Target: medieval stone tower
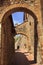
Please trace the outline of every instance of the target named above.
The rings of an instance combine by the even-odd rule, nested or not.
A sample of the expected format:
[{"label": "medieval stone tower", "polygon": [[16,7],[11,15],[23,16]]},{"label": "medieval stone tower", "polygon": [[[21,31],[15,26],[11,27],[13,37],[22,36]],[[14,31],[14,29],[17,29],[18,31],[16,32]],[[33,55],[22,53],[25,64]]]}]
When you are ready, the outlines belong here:
[{"label": "medieval stone tower", "polygon": [[[27,46],[29,47],[29,45],[33,46],[32,45],[30,45],[34,43],[34,47],[33,45],[34,49],[34,53],[33,51],[34,55],[33,54],[34,58],[34,59],[29,61],[29,64],[27,64],[28,65],[30,64],[31,65],[36,65],[34,64],[39,65],[43,65],[43,0],[0,0],[0,65],[15,65],[15,57],[12,56],[15,56],[14,47],[14,36],[18,34],[21,34],[27,37],[28,41],[27,40],[28,44]],[[15,12],[26,12],[27,14],[28,15],[24,15],[28,17],[28,20],[27,20],[22,24],[15,27],[14,26],[12,21],[12,17],[11,14]],[[23,64],[25,65],[27,65],[25,64]]]}]

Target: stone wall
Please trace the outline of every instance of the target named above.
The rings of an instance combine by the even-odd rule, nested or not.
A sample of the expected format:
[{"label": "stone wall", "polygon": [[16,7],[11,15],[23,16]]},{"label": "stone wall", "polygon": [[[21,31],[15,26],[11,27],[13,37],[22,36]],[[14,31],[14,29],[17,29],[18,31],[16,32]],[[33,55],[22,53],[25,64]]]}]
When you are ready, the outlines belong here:
[{"label": "stone wall", "polygon": [[[12,31],[12,30],[11,17],[9,16],[2,24],[2,30],[3,28],[2,32],[2,36],[5,36],[3,37],[2,38],[2,44],[3,42],[2,47],[2,53],[1,57],[2,55],[1,60],[1,64],[4,65],[12,65],[13,62],[11,62],[12,58],[12,56],[14,53],[14,46],[13,48],[14,44],[14,41]],[[9,64],[10,63],[12,64]]]},{"label": "stone wall", "polygon": [[[31,2],[31,0],[28,0],[28,5],[27,2],[20,3],[19,1],[16,5],[15,2],[14,3],[12,3],[13,1],[12,1],[11,2],[9,1],[9,3],[7,2],[7,0],[6,0],[6,2],[4,0],[3,5],[1,4],[1,6],[0,6],[0,22],[2,23],[4,20],[7,21],[7,20],[5,20],[7,16],[8,17],[10,14],[15,11],[14,8],[17,8],[17,7],[23,7],[23,8],[26,8],[32,11],[36,16],[37,17],[37,22],[38,22],[37,29],[38,30],[38,47],[40,47],[38,48],[38,55],[37,56],[39,59],[37,60],[38,61],[37,63],[37,65],[43,65],[43,25],[42,25],[42,19],[43,19],[43,16],[42,16],[42,9],[41,9],[41,4],[42,2],[40,2],[40,0],[36,0],[34,2],[33,1]],[[6,30],[7,31],[6,34],[8,34],[9,40],[12,40],[12,39],[10,39],[11,37],[10,37],[11,35],[9,35],[10,32],[8,33],[7,33],[9,30]],[[2,33],[2,37],[4,37],[4,38],[2,38],[3,40],[2,41],[3,42],[2,45],[4,45],[4,38],[7,36],[4,37],[4,34],[1,32]],[[2,59],[3,59],[3,52],[2,52]],[[4,65],[6,64],[6,60],[4,61],[5,63]],[[9,25],[9,27],[7,28],[12,27]],[[2,46],[2,48],[6,46]],[[38,55],[40,55],[40,59]],[[4,30],[2,29],[2,31]],[[7,23],[10,24],[10,23]],[[12,42],[12,41],[9,41]],[[4,15],[6,15],[4,16]],[[3,19],[3,18],[5,18]],[[7,24],[5,26],[6,26]],[[7,44],[7,42],[6,43]],[[13,52],[11,51],[11,52]],[[9,4],[10,3],[10,4]],[[11,3],[12,3],[12,4]],[[3,20],[3,21],[2,20]],[[0,37],[1,38],[1,37]],[[7,48],[8,49],[8,48]],[[11,48],[10,48],[11,49]],[[3,50],[2,51],[3,51]],[[5,52],[5,51],[4,51]],[[38,60],[39,60],[39,61]],[[39,62],[40,61],[40,62]],[[3,63],[3,62],[2,63]]]}]

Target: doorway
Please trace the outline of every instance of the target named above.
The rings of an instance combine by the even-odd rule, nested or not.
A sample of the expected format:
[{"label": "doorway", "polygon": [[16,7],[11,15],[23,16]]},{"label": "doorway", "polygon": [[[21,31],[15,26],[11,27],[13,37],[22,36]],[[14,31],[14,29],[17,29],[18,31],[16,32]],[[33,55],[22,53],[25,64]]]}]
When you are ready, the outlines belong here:
[{"label": "doorway", "polygon": [[[30,15],[30,17],[32,17],[33,20],[33,24],[31,23],[31,21],[29,22],[29,25],[31,27],[31,25],[34,25],[34,27],[33,27],[34,30],[33,31],[35,33],[33,34],[33,38],[34,40],[33,40],[34,41],[33,44],[34,44],[34,50],[36,50],[37,51],[36,47],[37,47],[37,44],[38,44],[38,39],[36,40],[36,38],[38,38],[36,31],[37,32],[37,19],[36,19],[36,16],[34,15],[34,13],[29,10],[27,8],[22,8],[21,6],[20,8],[17,8],[14,11],[17,12],[17,9],[20,13],[22,9],[22,12],[25,12],[28,13],[28,14],[24,14],[26,17],[24,17],[24,22],[20,23],[20,24],[16,24],[15,26],[14,23],[12,22],[12,13],[14,12],[12,11],[12,13],[10,13],[10,15],[7,17],[5,16],[5,19],[1,20],[4,21],[2,22],[2,51],[4,51],[2,52],[3,53],[3,65],[12,65],[12,63],[15,64],[16,61],[15,60],[16,60],[16,56],[14,56],[15,50],[14,50],[14,42],[16,41],[14,40],[14,36],[18,34],[18,32],[16,32],[17,26],[19,26],[18,28],[19,28],[19,30],[17,30],[18,31],[21,32],[22,34],[24,34],[24,32],[25,32],[26,35],[26,32],[25,31],[29,30],[26,25],[28,23],[28,19],[27,18],[28,18],[28,14]],[[37,55],[37,53],[34,51],[34,59],[30,61],[29,60],[28,61],[26,57],[24,57],[24,60],[23,61],[21,60],[23,62],[24,60],[26,60],[26,63],[25,62],[22,64],[21,62],[22,65],[28,65],[29,63],[35,63],[36,62],[36,56],[35,55]],[[17,49],[19,49],[19,46],[17,46]],[[21,29],[22,29],[22,31],[24,31],[24,32],[21,32]],[[19,28],[21,26],[22,28]],[[25,47],[26,47],[26,44],[25,44]],[[14,59],[13,59],[13,56],[14,56]],[[19,62],[18,60],[17,62]],[[25,56],[22,54],[22,55]],[[28,10],[26,11],[26,10]],[[5,15],[7,15],[5,14]],[[27,34],[29,34],[27,33]],[[21,53],[20,54],[21,55]],[[8,58],[10,58],[8,59]],[[10,60],[12,60],[10,61]],[[30,20],[30,19],[29,19]],[[22,26],[23,26],[23,27]],[[26,28],[25,28],[26,27]],[[27,28],[27,29],[26,28]],[[35,45],[36,44],[36,45]],[[4,49],[3,49],[4,48]],[[35,59],[35,60],[34,60]],[[15,62],[14,62],[15,61]],[[35,62],[34,62],[35,61]],[[25,64],[24,63],[25,63]],[[17,65],[17,64],[16,65]]]}]

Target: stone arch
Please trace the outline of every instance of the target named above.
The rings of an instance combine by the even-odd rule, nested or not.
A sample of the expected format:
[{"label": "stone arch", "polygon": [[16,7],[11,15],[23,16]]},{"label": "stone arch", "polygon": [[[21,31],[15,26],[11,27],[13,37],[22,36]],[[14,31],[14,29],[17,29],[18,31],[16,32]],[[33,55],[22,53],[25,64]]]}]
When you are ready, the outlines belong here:
[{"label": "stone arch", "polygon": [[[28,46],[27,42],[28,44],[28,36],[26,34],[22,33],[17,33],[14,37],[17,35],[20,35],[25,36],[25,37],[27,41],[26,45]],[[17,44],[19,44],[18,42]],[[21,44],[22,44],[22,43],[21,42]],[[23,44],[24,44],[24,43],[23,42]],[[15,44],[14,45],[15,47]]]},{"label": "stone arch", "polygon": [[[9,24],[9,22],[7,24],[5,24],[6,20],[11,15],[11,13],[13,13],[13,12],[22,11],[23,12],[23,11],[29,13],[34,18],[34,22],[36,22],[34,23],[34,27],[35,29],[34,29],[34,32],[35,34],[34,34],[35,39],[34,39],[34,44],[36,44],[36,45],[34,45],[34,49],[37,51],[36,47],[37,47],[37,43],[38,43],[38,35],[37,35],[37,16],[33,13],[33,11],[30,10],[28,7],[28,5],[27,4],[17,4],[17,5],[13,5],[13,7],[9,6],[9,9],[7,9],[8,10],[3,13],[2,20],[1,22],[2,22],[2,56],[3,56],[2,61],[3,62],[2,65],[9,65],[10,64],[10,60],[11,59],[14,52],[12,43],[11,43],[14,40],[10,41],[10,39],[9,39],[9,42],[10,42],[9,44],[7,44],[8,42],[6,42],[6,40],[5,40],[5,34],[8,34],[9,36],[6,37],[10,37],[12,35],[12,38],[13,38],[12,32],[11,29],[12,27],[10,28],[10,35],[7,33],[9,31],[9,29],[8,30],[6,30],[6,28],[5,27],[6,27],[7,24]],[[35,60],[32,61],[30,61],[30,63],[35,63],[36,62],[36,56],[35,55],[37,55],[37,53],[34,51],[34,58]],[[4,32],[7,31],[6,33]],[[9,57],[9,60],[8,57]],[[22,5],[20,6],[20,5]],[[10,24],[12,24],[10,23]],[[10,49],[9,48],[10,47]],[[5,48],[3,49],[3,48]],[[9,53],[9,52],[11,52]],[[10,8],[11,7],[11,8]],[[12,25],[11,25],[12,26]],[[5,26],[5,27],[4,26]],[[4,29],[5,28],[5,29]],[[4,34],[5,33],[5,34]],[[11,44],[10,43],[11,43]],[[9,45],[9,46],[8,46]],[[7,47],[6,47],[7,46]],[[8,48],[7,48],[8,47]],[[12,48],[11,48],[12,47]],[[5,57],[4,57],[5,56]]]},{"label": "stone arch", "polygon": [[[37,19],[37,15],[36,17],[35,13],[32,13],[34,12],[29,9],[25,7],[20,6],[22,7],[17,7],[13,8],[6,12],[4,14],[2,17],[2,21],[7,17],[14,12],[18,12],[16,11],[20,12],[18,11],[29,13],[36,21]],[[7,15],[7,16],[6,17],[6,15]]]},{"label": "stone arch", "polygon": [[28,37],[25,33],[19,32],[16,34],[21,34],[27,37],[28,40]]}]

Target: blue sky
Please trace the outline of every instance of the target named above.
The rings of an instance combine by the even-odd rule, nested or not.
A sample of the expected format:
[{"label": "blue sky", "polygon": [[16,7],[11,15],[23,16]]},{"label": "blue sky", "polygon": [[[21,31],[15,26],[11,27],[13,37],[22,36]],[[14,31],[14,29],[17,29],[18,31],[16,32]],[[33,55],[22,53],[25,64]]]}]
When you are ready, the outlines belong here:
[{"label": "blue sky", "polygon": [[16,13],[12,13],[12,15],[14,26],[15,24],[19,24],[23,23],[23,20],[24,12],[14,12]]}]

